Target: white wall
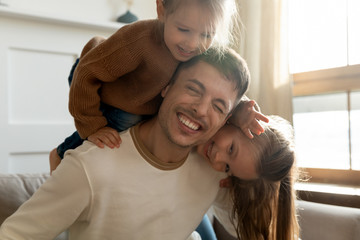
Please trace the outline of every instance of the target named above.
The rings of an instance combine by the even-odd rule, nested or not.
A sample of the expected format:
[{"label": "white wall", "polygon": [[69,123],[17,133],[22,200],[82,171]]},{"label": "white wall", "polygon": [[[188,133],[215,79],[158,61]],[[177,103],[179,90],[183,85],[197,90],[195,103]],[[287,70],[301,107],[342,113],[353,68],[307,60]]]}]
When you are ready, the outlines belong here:
[{"label": "white wall", "polygon": [[[37,13],[42,13],[74,19],[79,18],[83,20],[98,21],[113,21],[127,10],[126,0],[0,0],[0,3],[5,3],[11,8],[15,8]],[[130,10],[141,19],[156,18],[156,0],[135,0]]]},{"label": "white wall", "polygon": [[[71,66],[85,44],[94,35],[109,36],[124,25],[112,22],[116,17],[126,11],[126,3],[122,0],[117,1],[113,0],[0,0],[0,30],[1,34],[0,43],[0,147],[0,173],[18,173],[49,172],[48,152],[60,143],[75,130],[72,118],[67,109],[68,91],[67,77]],[[141,19],[156,18],[156,0],[136,0],[131,11]],[[9,5],[5,8],[3,4]]]}]

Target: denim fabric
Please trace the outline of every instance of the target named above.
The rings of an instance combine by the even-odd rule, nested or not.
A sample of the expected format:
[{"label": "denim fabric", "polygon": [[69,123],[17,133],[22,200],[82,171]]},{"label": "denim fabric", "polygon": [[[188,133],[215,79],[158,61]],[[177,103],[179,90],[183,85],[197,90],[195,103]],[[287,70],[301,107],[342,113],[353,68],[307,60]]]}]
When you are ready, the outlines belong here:
[{"label": "denim fabric", "polygon": [[[106,126],[113,128],[118,131],[123,131],[135,125],[141,121],[149,117],[150,116],[142,116],[129,113],[117,108],[101,103],[100,109],[103,113],[103,116],[108,120],[108,125]],[[63,143],[60,144],[57,148],[57,153],[62,159],[66,150],[70,149],[74,149],[82,144],[84,140],[80,136],[77,131],[70,136],[65,139]],[[79,60],[78,58],[72,67],[68,79],[69,84],[70,86],[72,81],[74,72],[78,64]]]},{"label": "denim fabric", "polygon": [[60,144],[57,148],[57,152],[61,159],[63,159],[65,151],[69,149],[74,149],[82,144],[84,140],[80,137],[77,131],[75,131],[72,135],[66,138],[63,143]]},{"label": "denim fabric", "polygon": [[78,57],[72,67],[68,77],[68,82],[70,87],[72,81],[74,72],[79,62],[79,58]]},{"label": "denim fabric", "polygon": [[122,110],[105,104],[101,104],[100,110],[103,112],[103,116],[107,119],[108,124],[107,126],[115,129],[120,132],[125,130],[135,125],[141,121],[146,118],[146,116],[142,116],[129,113]]},{"label": "denim fabric", "polygon": [[[108,106],[105,107],[103,103],[103,114],[106,118],[108,122],[107,126],[116,129],[118,132],[123,131],[135,125],[141,121],[146,118],[139,115],[128,113],[119,109]],[[63,143],[60,144],[57,148],[57,152],[61,159],[63,159],[64,154],[66,150],[70,149],[74,149],[82,144],[84,140],[80,136],[76,130],[72,135],[66,138]]]},{"label": "denim fabric", "polygon": [[198,226],[196,230],[200,235],[202,240],[217,240],[217,238],[215,232],[211,223],[207,215],[205,215],[202,220],[202,221],[199,226]]}]

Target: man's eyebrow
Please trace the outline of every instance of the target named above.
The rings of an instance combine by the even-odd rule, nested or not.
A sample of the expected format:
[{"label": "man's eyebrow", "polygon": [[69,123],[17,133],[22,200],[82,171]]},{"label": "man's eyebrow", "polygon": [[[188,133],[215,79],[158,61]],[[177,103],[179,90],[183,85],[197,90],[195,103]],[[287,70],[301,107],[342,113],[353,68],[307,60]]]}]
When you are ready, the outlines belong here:
[{"label": "man's eyebrow", "polygon": [[[205,87],[201,82],[196,79],[189,79],[189,81],[195,84],[204,92],[206,91],[206,88]],[[216,98],[216,100],[215,101],[222,105],[223,105],[223,107],[227,110],[228,110],[228,106],[225,100],[221,98]]]}]

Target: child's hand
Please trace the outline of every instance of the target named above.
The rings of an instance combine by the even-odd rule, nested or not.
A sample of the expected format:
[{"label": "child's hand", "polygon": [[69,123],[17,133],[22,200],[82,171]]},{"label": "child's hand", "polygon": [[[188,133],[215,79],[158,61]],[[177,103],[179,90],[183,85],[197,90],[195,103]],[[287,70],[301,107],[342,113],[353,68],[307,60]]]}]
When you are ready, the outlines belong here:
[{"label": "child's hand", "polygon": [[122,141],[117,130],[114,129],[109,127],[105,127],[98,130],[98,131],[88,137],[87,139],[95,144],[99,147],[102,148],[106,145],[111,148],[118,147],[116,148],[120,147],[120,145]]},{"label": "child's hand", "polygon": [[248,101],[244,101],[239,104],[230,120],[234,125],[238,126],[242,130],[244,134],[250,138],[253,138],[253,134],[260,135],[264,130],[260,123],[258,122],[261,121],[268,122],[269,120],[267,117],[260,112],[260,109],[254,100],[250,100]]},{"label": "child's hand", "polygon": [[232,184],[231,179],[230,177],[226,177],[228,178],[221,179],[219,183],[219,186],[222,188],[230,188]]}]

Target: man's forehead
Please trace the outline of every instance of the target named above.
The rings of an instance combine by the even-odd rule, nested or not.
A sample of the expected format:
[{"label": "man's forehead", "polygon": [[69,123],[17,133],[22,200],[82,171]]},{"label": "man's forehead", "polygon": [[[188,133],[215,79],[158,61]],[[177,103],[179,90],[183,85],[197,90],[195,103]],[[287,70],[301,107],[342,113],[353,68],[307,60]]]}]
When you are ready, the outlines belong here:
[{"label": "man's forehead", "polygon": [[200,77],[199,80],[206,80],[206,78],[201,78],[203,75],[206,76],[206,73],[209,73],[209,71],[217,73],[217,74],[222,77],[217,78],[217,80],[222,82],[224,81],[228,81],[223,73],[217,68],[213,65],[206,62],[200,60],[191,66],[182,69],[180,73],[180,74],[185,75],[191,76],[196,76]]},{"label": "man's forehead", "polygon": [[228,109],[230,112],[232,108],[235,105],[237,93],[236,86],[235,82],[231,81],[217,68],[211,64],[206,62],[200,61],[195,64],[189,68],[183,69],[183,73],[180,77],[183,83],[190,83],[199,86],[199,88],[205,91],[209,90],[216,95],[215,98],[220,96],[221,101],[226,102],[226,106],[231,109]]}]

